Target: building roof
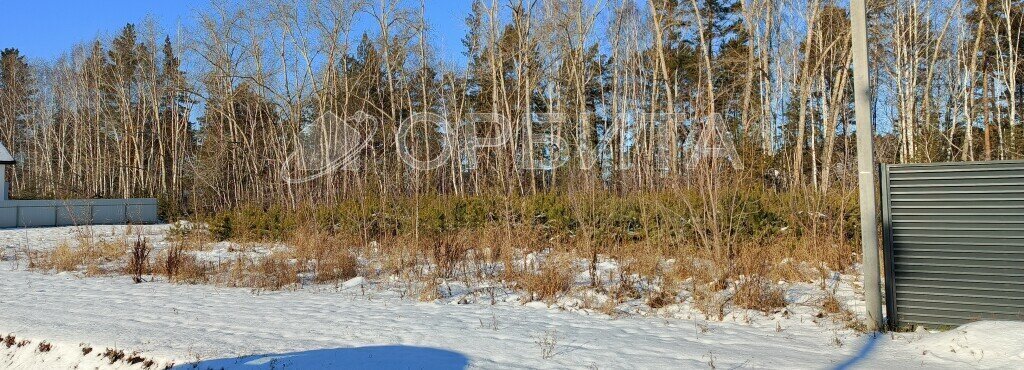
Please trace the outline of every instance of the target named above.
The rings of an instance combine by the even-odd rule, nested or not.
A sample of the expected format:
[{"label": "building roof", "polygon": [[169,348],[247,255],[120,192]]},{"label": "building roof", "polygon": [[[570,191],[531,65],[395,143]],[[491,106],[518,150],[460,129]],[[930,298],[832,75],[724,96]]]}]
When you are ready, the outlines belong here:
[{"label": "building roof", "polygon": [[6,147],[0,142],[0,165],[12,165],[16,163],[13,157]]}]

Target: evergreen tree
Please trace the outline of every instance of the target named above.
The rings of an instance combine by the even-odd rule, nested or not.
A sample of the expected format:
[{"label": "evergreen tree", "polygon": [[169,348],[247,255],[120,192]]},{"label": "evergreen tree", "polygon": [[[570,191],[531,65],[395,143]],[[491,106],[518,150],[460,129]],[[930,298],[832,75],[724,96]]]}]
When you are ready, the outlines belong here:
[{"label": "evergreen tree", "polygon": [[[36,91],[34,77],[30,67],[25,58],[18,49],[8,48],[0,51],[0,139],[17,159],[28,148],[30,137],[29,117],[32,113],[32,102]],[[17,188],[21,183],[20,171],[16,170],[21,166],[20,162],[8,179]],[[0,178],[0,186],[2,186],[4,180]]]}]

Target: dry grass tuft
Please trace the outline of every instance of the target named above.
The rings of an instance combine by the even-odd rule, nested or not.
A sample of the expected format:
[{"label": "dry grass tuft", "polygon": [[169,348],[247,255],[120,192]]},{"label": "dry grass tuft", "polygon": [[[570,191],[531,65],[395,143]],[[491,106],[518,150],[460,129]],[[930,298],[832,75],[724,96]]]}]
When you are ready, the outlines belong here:
[{"label": "dry grass tuft", "polygon": [[835,314],[839,313],[844,310],[844,309],[838,299],[831,292],[823,299],[821,307],[823,312],[829,314]]},{"label": "dry grass tuft", "polygon": [[867,325],[859,319],[857,315],[844,306],[837,298],[833,292],[828,292],[821,304],[822,313],[828,315],[835,320],[842,323],[846,328],[863,333],[867,332]]},{"label": "dry grass tuft", "polygon": [[157,264],[163,268],[163,272],[169,281],[173,281],[178,272],[180,271],[183,257],[183,251],[179,246],[175,245],[167,249],[163,263],[159,263]]},{"label": "dry grass tuft", "polygon": [[436,275],[443,278],[451,278],[455,276],[455,272],[460,261],[464,261],[467,250],[459,235],[454,233],[449,233],[440,236],[424,239],[422,248],[427,251],[435,270]]},{"label": "dry grass tuft", "polygon": [[413,236],[405,235],[389,236],[384,237],[377,243],[376,248],[372,248],[372,256],[376,261],[378,267],[375,272],[378,276],[385,275],[396,275],[400,276],[417,267],[417,262],[413,255],[413,248],[409,247],[417,245],[417,241]]},{"label": "dry grass tuft", "polygon": [[39,266],[41,269],[48,270],[54,270],[58,272],[66,272],[77,271],[79,265],[83,262],[83,255],[74,250],[66,243],[62,243],[55,249],[49,253],[48,257],[44,257],[43,264]]},{"label": "dry grass tuft", "polygon": [[278,253],[274,253],[259,260],[240,257],[230,264],[228,268],[228,285],[234,287],[246,287],[261,290],[280,290],[286,287],[298,285],[300,283],[299,276],[299,269],[293,261]]},{"label": "dry grass tuft", "polygon": [[74,247],[65,241],[52,250],[44,251],[25,251],[29,264],[28,268],[47,271],[68,272],[84,271],[90,276],[103,275],[120,269],[119,265],[123,264],[129,248],[125,241],[101,241],[95,242],[90,239],[84,239],[79,241],[78,247]]},{"label": "dry grass tuft", "polygon": [[211,275],[215,269],[211,264],[199,262],[195,256],[187,252],[180,246],[173,246],[162,253],[162,257],[158,257],[157,272],[163,274],[169,282],[183,284],[203,284],[211,281]]},{"label": "dry grass tuft", "polygon": [[442,298],[440,290],[441,288],[440,279],[434,278],[425,279],[424,284],[418,295],[418,299],[423,302],[430,302]]},{"label": "dry grass tuft", "polygon": [[291,239],[291,244],[293,248],[292,254],[301,266],[308,266],[313,274],[314,282],[319,283],[337,282],[357,276],[358,265],[355,256],[346,246],[349,242],[339,237],[310,226],[306,226],[299,229]]},{"label": "dry grass tuft", "polygon": [[690,279],[688,286],[695,307],[707,316],[722,319],[725,314],[725,309],[729,302],[729,297],[724,291],[728,286],[728,269],[720,263],[716,263],[704,258],[696,257],[679,261],[676,266],[676,276],[681,279]]},{"label": "dry grass tuft", "polygon": [[525,291],[526,295],[524,298],[527,302],[539,300],[552,302],[561,295],[569,292],[575,282],[575,269],[567,260],[561,259],[560,260],[550,261],[543,264],[538,271],[532,272],[523,272],[515,275],[513,278],[517,286]]},{"label": "dry grass tuft", "polygon": [[137,352],[133,352],[132,354],[128,356],[125,360],[126,364],[133,365],[145,362],[148,360],[140,356]]},{"label": "dry grass tuft", "polygon": [[148,274],[150,266],[149,256],[152,251],[151,247],[146,239],[139,237],[132,245],[131,252],[125,272],[130,275],[136,284],[143,282],[143,276]]},{"label": "dry grass tuft", "polygon": [[107,348],[105,352],[100,356],[107,359],[111,365],[123,359],[126,355],[123,350],[118,350],[111,348]]},{"label": "dry grass tuft", "polygon": [[663,289],[651,291],[647,298],[646,303],[649,307],[656,309],[665,307],[676,303],[676,296]]},{"label": "dry grass tuft", "polygon": [[786,307],[787,303],[785,299],[785,294],[783,290],[763,278],[757,277],[741,280],[738,284],[733,299],[735,305],[742,308],[758,310],[766,313],[770,313],[782,308]]},{"label": "dry grass tuft", "polygon": [[844,324],[845,327],[860,333],[868,333],[869,331],[866,324],[858,318],[857,318],[856,314],[849,310],[844,308],[840,314],[840,319]]},{"label": "dry grass tuft", "polygon": [[350,252],[341,248],[332,248],[322,253],[319,258],[315,260],[314,273],[314,281],[318,283],[335,282],[346,280],[357,276],[357,260]]},{"label": "dry grass tuft", "polygon": [[729,301],[728,297],[724,293],[722,288],[714,283],[699,283],[695,280],[692,285],[691,290],[694,306],[706,315],[710,317],[714,317],[721,321],[725,314],[725,309]]}]

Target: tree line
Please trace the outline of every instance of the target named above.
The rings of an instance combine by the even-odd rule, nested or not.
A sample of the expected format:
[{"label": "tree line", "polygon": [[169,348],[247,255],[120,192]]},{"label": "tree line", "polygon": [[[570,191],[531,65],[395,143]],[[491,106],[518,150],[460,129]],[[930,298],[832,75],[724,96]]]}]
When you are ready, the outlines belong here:
[{"label": "tree line", "polygon": [[[12,47],[2,51],[0,74],[0,139],[19,159],[9,178],[15,198],[159,196],[175,212],[207,211],[251,204],[330,204],[354,197],[389,197],[425,194],[529,194],[588,190],[616,193],[699,187],[703,177],[687,164],[686,137],[716,116],[727,129],[745,166],[738,174],[713,163],[703,167],[745,186],[816,191],[847,190],[856,183],[849,10],[836,0],[607,0],[474,0],[465,22],[461,63],[441,53],[432,38],[448,26],[427,23],[424,2],[397,0],[273,0],[254,5],[215,1],[198,13],[195,24],[172,39],[150,21],[125,27],[113,37],[77,46],[55,60],[35,62]],[[869,0],[869,36],[879,161],[894,163],[1015,159],[1024,154],[1021,119],[1024,90],[1024,4],[1014,0]],[[402,122],[423,111],[460,124],[481,113],[505,117],[452,133],[424,123],[403,136],[416,158],[432,158],[446,134],[490,137],[503,130],[513,133],[515,144],[464,152],[432,171],[416,170],[402,161],[395,138]],[[289,157],[329,158],[338,137],[346,135],[342,121],[371,136],[352,168],[300,183],[283,181]],[[551,158],[556,150],[532,140],[548,134],[568,138],[567,153],[590,153],[589,159],[573,155],[565,167],[524,170],[521,156]],[[565,119],[549,123],[537,117],[555,112]],[[651,120],[641,113],[673,113],[663,120]],[[329,112],[339,121],[319,120]]]}]

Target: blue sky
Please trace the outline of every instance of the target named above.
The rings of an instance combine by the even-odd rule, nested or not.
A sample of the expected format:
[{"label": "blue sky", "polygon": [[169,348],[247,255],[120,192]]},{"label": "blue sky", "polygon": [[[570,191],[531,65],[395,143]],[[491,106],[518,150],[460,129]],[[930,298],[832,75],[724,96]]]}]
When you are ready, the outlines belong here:
[{"label": "blue sky", "polygon": [[184,24],[190,21],[194,9],[205,5],[205,0],[162,1],[154,0],[99,0],[95,1],[45,0],[0,0],[0,8],[4,9],[4,15],[0,20],[0,48],[14,47],[20,49],[23,54],[32,59],[52,59],[71,49],[75,44],[92,40],[98,36],[114,34],[127,23],[140,23],[148,15],[152,15],[167,32],[173,32],[179,23]]},{"label": "blue sky", "polygon": [[[180,0],[174,1],[138,0],[0,0],[0,9],[5,10],[0,20],[0,48],[16,47],[30,59],[52,60],[70,49],[76,44],[89,41],[99,36],[109,36],[115,34],[127,23],[140,23],[147,17],[153,17],[172,38],[179,28],[186,28],[194,23],[196,11],[201,11],[209,6],[208,0]],[[461,61],[461,38],[465,31],[464,19],[470,10],[471,0],[449,0],[443,1],[429,0],[426,7],[426,18],[432,26],[432,41],[439,49],[440,56],[445,60]]]}]

